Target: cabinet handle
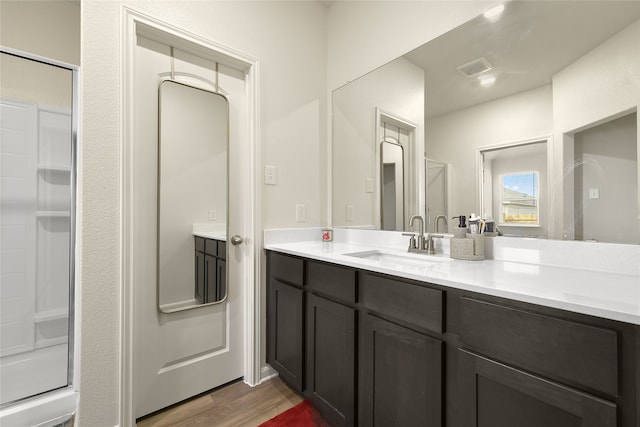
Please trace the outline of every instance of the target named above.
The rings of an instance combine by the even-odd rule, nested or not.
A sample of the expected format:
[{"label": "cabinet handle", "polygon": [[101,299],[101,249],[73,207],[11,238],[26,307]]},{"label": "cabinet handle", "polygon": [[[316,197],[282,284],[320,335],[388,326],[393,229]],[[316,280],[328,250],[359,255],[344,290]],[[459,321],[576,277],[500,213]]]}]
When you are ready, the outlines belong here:
[{"label": "cabinet handle", "polygon": [[233,245],[238,245],[242,243],[243,241],[242,237],[241,237],[238,235],[233,235],[230,240]]}]

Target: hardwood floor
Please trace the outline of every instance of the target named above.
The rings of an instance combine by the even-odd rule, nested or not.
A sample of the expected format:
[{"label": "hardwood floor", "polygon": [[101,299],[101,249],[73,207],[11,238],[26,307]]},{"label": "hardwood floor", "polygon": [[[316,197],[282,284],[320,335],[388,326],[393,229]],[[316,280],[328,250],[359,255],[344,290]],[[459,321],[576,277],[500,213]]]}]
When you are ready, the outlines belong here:
[{"label": "hardwood floor", "polygon": [[201,395],[139,420],[137,427],[180,427],[242,426],[251,427],[256,426],[301,402],[303,398],[287,386],[280,378],[276,377],[252,388],[247,385],[240,380],[206,394]]}]

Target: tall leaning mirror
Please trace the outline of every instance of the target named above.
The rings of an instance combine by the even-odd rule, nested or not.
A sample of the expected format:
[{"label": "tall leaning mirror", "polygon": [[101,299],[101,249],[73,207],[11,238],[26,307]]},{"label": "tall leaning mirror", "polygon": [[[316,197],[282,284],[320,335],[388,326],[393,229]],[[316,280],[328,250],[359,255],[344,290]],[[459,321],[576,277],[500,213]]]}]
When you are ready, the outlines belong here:
[{"label": "tall leaning mirror", "polygon": [[227,168],[228,136],[228,101],[223,95],[171,80],[164,80],[159,87],[158,197],[158,248],[157,261],[159,309],[167,313],[225,301],[227,295],[226,264]]}]

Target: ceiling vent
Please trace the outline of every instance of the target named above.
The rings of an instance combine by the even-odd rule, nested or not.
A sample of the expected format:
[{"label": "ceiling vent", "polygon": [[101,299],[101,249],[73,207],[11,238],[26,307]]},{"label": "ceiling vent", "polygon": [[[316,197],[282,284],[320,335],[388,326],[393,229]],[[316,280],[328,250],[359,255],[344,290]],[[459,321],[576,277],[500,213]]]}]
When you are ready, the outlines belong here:
[{"label": "ceiling vent", "polygon": [[473,77],[490,70],[493,68],[489,62],[483,57],[481,57],[472,61],[457,67],[456,68],[463,76],[468,77]]}]

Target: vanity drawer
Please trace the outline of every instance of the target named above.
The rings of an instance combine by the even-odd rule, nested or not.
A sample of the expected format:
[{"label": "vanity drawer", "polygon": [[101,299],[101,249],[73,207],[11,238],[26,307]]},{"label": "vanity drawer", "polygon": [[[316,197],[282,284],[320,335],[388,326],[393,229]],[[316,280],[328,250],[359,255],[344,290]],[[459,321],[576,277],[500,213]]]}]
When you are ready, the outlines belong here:
[{"label": "vanity drawer", "polygon": [[217,241],[212,239],[205,239],[205,244],[204,242],[205,248],[205,252],[209,255],[216,256],[217,254]]},{"label": "vanity drawer", "polygon": [[311,261],[307,261],[307,279],[306,283],[309,288],[313,290],[338,299],[348,303],[355,304],[356,300],[356,274],[355,270],[339,266]]},{"label": "vanity drawer", "polygon": [[303,260],[298,258],[274,252],[269,252],[269,274],[270,278],[274,278],[286,283],[296,285],[302,287],[303,285]]},{"label": "vanity drawer", "polygon": [[195,241],[195,250],[200,252],[204,252],[205,250],[205,239],[201,237],[196,237],[198,236],[194,237]]},{"label": "vanity drawer", "polygon": [[460,297],[460,338],[463,347],[549,378],[556,379],[606,393],[611,396],[618,396],[618,344],[617,335],[615,331],[520,310],[473,299]]},{"label": "vanity drawer", "polygon": [[217,241],[217,256],[221,259],[226,259],[226,247],[227,245],[225,241]]},{"label": "vanity drawer", "polygon": [[364,272],[359,272],[359,283],[360,301],[367,309],[437,333],[443,333],[443,292],[438,290]]}]

